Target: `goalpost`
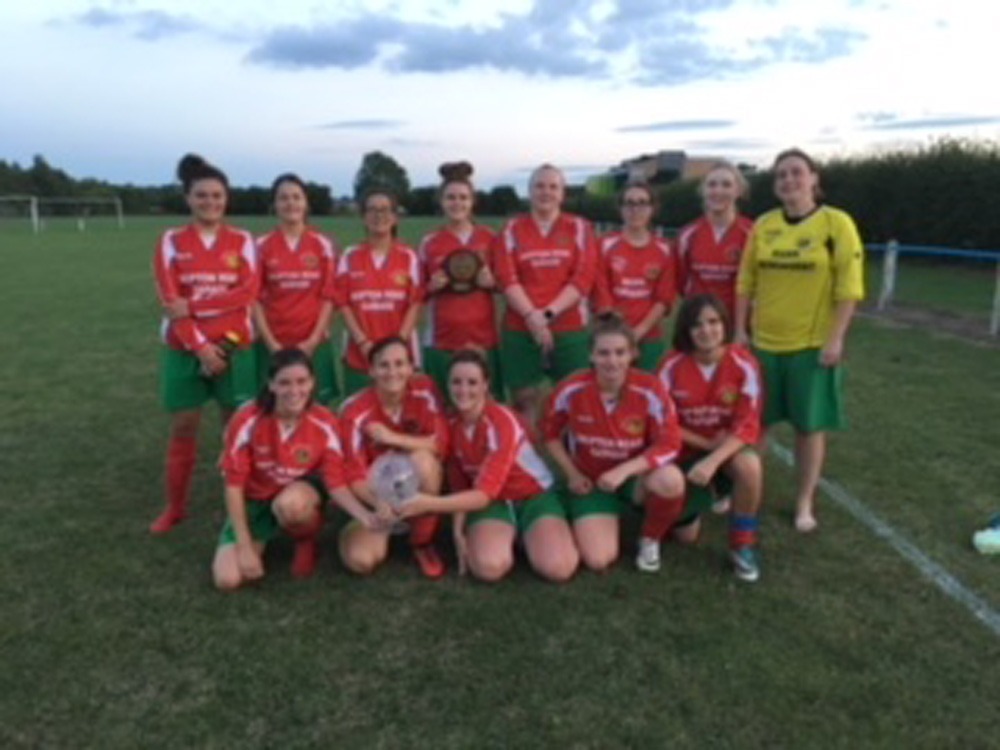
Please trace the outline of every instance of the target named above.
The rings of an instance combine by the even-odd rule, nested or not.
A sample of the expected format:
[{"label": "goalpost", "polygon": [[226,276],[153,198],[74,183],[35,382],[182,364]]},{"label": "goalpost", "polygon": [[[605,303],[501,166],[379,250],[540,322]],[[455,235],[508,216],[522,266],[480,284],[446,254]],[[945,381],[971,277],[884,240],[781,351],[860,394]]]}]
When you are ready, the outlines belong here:
[{"label": "goalpost", "polygon": [[[50,207],[52,215],[75,216],[77,220],[77,227],[82,232],[86,227],[86,221],[91,215],[91,208],[110,207],[113,212],[118,228],[123,229],[125,225],[122,201],[120,197],[44,197],[36,199],[39,209]],[[44,228],[44,224],[39,222],[40,228]]]},{"label": "goalpost", "polygon": [[38,200],[37,196],[31,195],[0,195],[0,216],[6,216],[10,211],[6,206],[12,206],[14,215],[19,215],[18,206],[26,207],[28,212],[28,217],[34,232],[38,233],[41,227],[40,222]]}]

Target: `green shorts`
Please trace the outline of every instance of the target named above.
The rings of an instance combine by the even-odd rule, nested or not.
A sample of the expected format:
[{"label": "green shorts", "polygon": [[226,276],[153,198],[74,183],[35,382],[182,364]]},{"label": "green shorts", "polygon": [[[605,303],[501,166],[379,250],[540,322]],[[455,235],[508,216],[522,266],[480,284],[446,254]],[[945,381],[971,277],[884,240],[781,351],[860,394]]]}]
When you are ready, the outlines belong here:
[{"label": "green shorts", "polygon": [[344,385],[343,394],[345,398],[349,397],[371,385],[372,381],[368,371],[360,371],[353,368],[345,362],[343,364]]},{"label": "green shorts", "polygon": [[[265,544],[270,541],[277,535],[280,528],[277,517],[273,514],[271,502],[267,501],[248,500],[245,504],[248,524],[252,539],[257,542]],[[233,544],[237,541],[232,521],[227,517],[220,532],[218,540],[218,546]]]},{"label": "green shorts", "polygon": [[[312,356],[312,362],[316,380],[316,389],[315,400],[319,403],[326,405],[335,400],[339,394],[339,389],[336,378],[332,344],[328,338],[316,347]],[[266,345],[261,340],[254,345],[257,364],[258,381],[262,384],[267,382],[271,354]]]},{"label": "green shorts", "polygon": [[[684,525],[691,522],[696,518],[709,510],[715,501],[731,494],[733,487],[733,482],[721,467],[715,474],[707,486],[701,486],[685,481],[685,504],[680,516],[679,524]],[[685,476],[690,469],[707,454],[702,453],[687,460],[678,463],[678,467]],[[754,450],[747,447],[742,450]]]},{"label": "green shorts", "polygon": [[775,353],[755,349],[754,353],[759,360],[765,388],[763,422],[765,426],[788,420],[801,433],[818,432],[843,429],[847,424],[844,416],[842,391],[843,371],[842,366],[824,367],[819,362],[819,349],[812,348],[788,353]]},{"label": "green shorts", "polygon": [[[434,380],[440,390],[443,397],[450,403],[450,398],[447,383],[447,374],[454,351],[435,349],[423,347],[423,371]],[[500,356],[498,348],[486,350],[487,363],[490,371],[490,391],[499,402],[504,400],[504,386],[500,363]]]},{"label": "green shorts", "polygon": [[636,365],[641,370],[652,373],[655,372],[656,368],[666,351],[666,345],[664,341],[660,340],[651,340],[639,343],[639,356]]},{"label": "green shorts", "polygon": [[504,522],[515,527],[520,535],[526,533],[535,522],[546,515],[566,520],[566,514],[559,496],[551,490],[547,490],[532,498],[521,501],[498,500],[492,503],[484,509],[468,513],[466,517],[466,528],[483,521],[492,520]]},{"label": "green shorts", "polygon": [[586,330],[554,333],[554,349],[549,358],[551,367],[546,370],[540,347],[528,332],[504,330],[501,337],[501,361],[506,386],[513,392],[538,385],[548,376],[556,383],[574,372],[589,367],[589,334]]},{"label": "green shorts", "polygon": [[633,508],[638,488],[639,477],[632,477],[623,484],[616,492],[610,493],[595,488],[589,493],[585,495],[578,495],[574,493],[565,485],[560,485],[559,489],[568,517],[573,521],[592,515],[611,515],[619,517],[623,516]]},{"label": "green shorts", "polygon": [[210,399],[215,399],[223,408],[233,409],[257,396],[257,374],[256,357],[252,349],[237,349],[230,353],[227,370],[217,377],[204,377],[200,371],[200,362],[195,354],[165,346],[161,350],[160,379],[161,400],[166,410],[171,413],[197,409]]}]

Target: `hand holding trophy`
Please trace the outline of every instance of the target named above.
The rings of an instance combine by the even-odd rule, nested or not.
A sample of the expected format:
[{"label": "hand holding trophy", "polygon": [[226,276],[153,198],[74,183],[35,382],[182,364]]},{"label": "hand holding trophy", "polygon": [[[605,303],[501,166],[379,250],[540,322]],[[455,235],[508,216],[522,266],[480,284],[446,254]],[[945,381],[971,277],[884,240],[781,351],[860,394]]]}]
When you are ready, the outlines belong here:
[{"label": "hand holding trophy", "polygon": [[454,293],[465,294],[475,291],[477,287],[477,277],[484,264],[482,256],[473,250],[465,248],[461,248],[453,251],[444,259],[443,268],[449,279],[448,289]]}]

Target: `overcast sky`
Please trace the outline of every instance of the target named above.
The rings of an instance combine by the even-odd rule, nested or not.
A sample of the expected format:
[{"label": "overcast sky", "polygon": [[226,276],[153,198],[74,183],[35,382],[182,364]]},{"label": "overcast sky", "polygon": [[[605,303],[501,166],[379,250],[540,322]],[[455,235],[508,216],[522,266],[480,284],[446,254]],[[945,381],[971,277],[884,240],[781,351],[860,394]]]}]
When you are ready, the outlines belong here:
[{"label": "overcast sky", "polygon": [[987,0],[459,0],[422,1],[176,0],[4,0],[0,6],[0,158],[27,164],[36,152],[74,175],[146,184],[169,182],[179,155],[193,149],[223,168],[235,184],[266,183],[287,169],[346,194],[364,153],[378,148],[397,158],[416,185],[433,183],[439,162],[462,157],[474,162],[481,187],[513,182],[522,190],[527,171],[544,160],[562,165],[576,181],[639,153],[673,149],[765,165],[778,150],[795,144],[824,157],[928,142],[944,136],[1000,140],[999,5]]}]

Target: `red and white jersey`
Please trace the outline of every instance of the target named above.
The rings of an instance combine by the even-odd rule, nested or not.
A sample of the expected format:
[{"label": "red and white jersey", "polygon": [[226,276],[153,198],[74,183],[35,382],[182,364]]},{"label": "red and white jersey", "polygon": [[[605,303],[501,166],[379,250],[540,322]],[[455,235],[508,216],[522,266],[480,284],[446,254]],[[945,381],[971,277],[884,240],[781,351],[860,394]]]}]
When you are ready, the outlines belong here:
[{"label": "red and white jersey", "polygon": [[325,298],[332,298],[336,259],[334,244],[315,229],[307,228],[293,248],[284,233],[277,229],[257,239],[258,264],[261,274],[261,286],[259,298],[269,328],[282,347],[294,347],[309,337],[313,331]]},{"label": "red and white jersey", "polygon": [[738,216],[721,237],[717,238],[713,226],[704,216],[682,228],[677,239],[678,288],[681,295],[687,297],[699,294],[714,294],[724,303],[731,317],[735,309],[735,289],[742,253],[753,225],[752,221],[744,216]]},{"label": "red and white jersey", "polygon": [[[674,401],[680,422],[685,429],[707,438],[713,438],[720,433],[732,434],[748,445],[756,444],[760,438],[762,405],[762,384],[758,363],[750,351],[730,344],[719,362],[712,367],[701,366],[691,354],[672,352],[664,359],[657,371],[657,376]],[[697,451],[685,450],[686,455]]]},{"label": "red and white jersey", "polygon": [[576,466],[591,480],[595,480],[603,473],[641,454],[646,458],[650,469],[665,465],[676,459],[681,446],[681,435],[674,406],[659,381],[651,374],[631,368],[616,402],[607,405],[599,389],[595,373],[591,370],[580,371],[563,380],[549,396],[544,412],[542,430],[545,441],[562,439]]},{"label": "red and white jersey", "polygon": [[[495,316],[494,296],[491,290],[477,289],[469,293],[459,294],[445,288],[439,292],[427,293],[425,301],[425,325],[422,338],[424,346],[440,350],[453,351],[470,345],[488,349],[496,348],[499,341]],[[422,268],[425,287],[431,277],[442,268],[447,257],[454,251],[460,249],[473,250],[482,257],[486,266],[492,268],[492,245],[495,233],[484,226],[475,226],[469,237],[464,239],[447,228],[442,228],[426,235],[419,245],[418,254]]]},{"label": "red and white jersey", "polygon": [[[599,239],[598,265],[593,297],[596,310],[601,311],[613,308],[620,312],[629,326],[634,328],[645,319],[653,305],[659,301],[670,311],[676,297],[676,275],[675,260],[668,241],[654,236],[645,246],[636,246],[630,243],[622,233],[611,233]],[[657,324],[643,337],[643,341],[657,340],[662,336],[662,324]]]},{"label": "red and white jersey", "polygon": [[161,237],[154,254],[154,277],[161,304],[186,298],[190,307],[190,317],[170,321],[164,317],[162,328],[164,341],[170,348],[196,351],[207,343],[220,341],[229,332],[237,333],[244,348],[254,339],[250,311],[259,288],[259,276],[253,240],[250,233],[224,225],[219,227],[212,245],[207,247],[195,225],[167,230]]},{"label": "red and white jersey", "polygon": [[[570,284],[582,294],[579,303],[552,321],[550,327],[553,332],[577,331],[585,328],[589,317],[588,301],[594,282],[596,271],[596,245],[591,224],[581,217],[561,212],[545,234],[530,213],[509,220],[497,238],[495,248],[495,271],[499,285],[503,290],[520,283],[535,308],[543,310]],[[527,331],[527,326],[522,317],[508,304],[503,325],[508,330]]]},{"label": "red and white jersey", "polygon": [[341,433],[344,445],[346,478],[350,482],[366,480],[369,465],[380,455],[390,449],[371,440],[366,433],[366,427],[371,424],[382,424],[394,431],[413,436],[435,436],[438,455],[445,456],[448,444],[448,425],[444,416],[442,399],[432,378],[418,373],[411,377],[398,414],[392,416],[384,410],[373,386],[364,389],[345,401],[340,410]]},{"label": "red and white jersey", "polygon": [[[422,302],[423,288],[417,255],[410,247],[397,241],[382,258],[378,259],[367,242],[348,248],[339,259],[334,285],[333,300],[338,307],[350,309],[367,338],[373,342],[391,336],[399,335],[406,314],[411,307]],[[368,371],[368,364],[360,349],[345,330],[345,362],[355,370]],[[414,336],[412,355],[417,359],[418,353]]]},{"label": "red and white jersey", "polygon": [[448,473],[452,491],[462,488],[474,488],[487,494],[491,501],[503,500],[520,501],[532,498],[552,486],[554,480],[550,471],[532,444],[528,433],[520,419],[510,408],[488,399],[483,413],[474,425],[466,425],[458,415],[450,419],[450,446]]},{"label": "red and white jersey", "polygon": [[274,415],[266,413],[253,401],[239,408],[227,425],[220,465],[226,485],[243,488],[247,498],[269,502],[287,485],[307,475],[319,475],[329,491],[344,486],[343,457],[337,419],[330,411],[318,404],[311,405],[291,431],[286,430]]}]

